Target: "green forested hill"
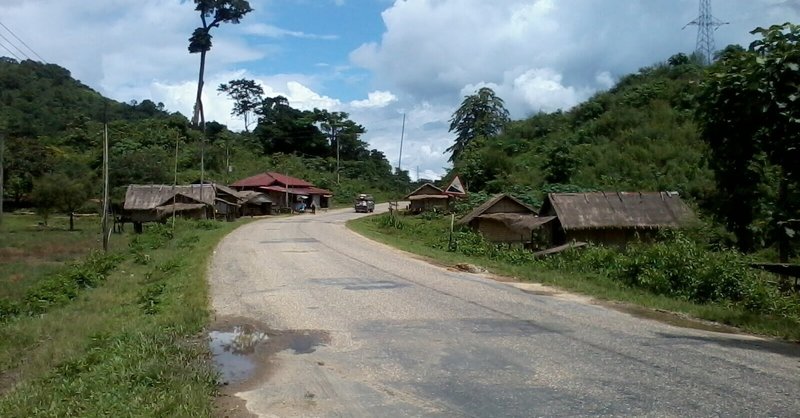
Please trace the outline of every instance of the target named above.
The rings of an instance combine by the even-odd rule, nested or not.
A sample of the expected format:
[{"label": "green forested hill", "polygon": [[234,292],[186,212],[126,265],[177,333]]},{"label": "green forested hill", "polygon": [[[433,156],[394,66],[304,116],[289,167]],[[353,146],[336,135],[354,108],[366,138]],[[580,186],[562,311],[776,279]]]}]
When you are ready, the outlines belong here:
[{"label": "green forested hill", "polygon": [[[171,183],[174,177],[173,168],[177,163],[179,183],[200,179],[202,147],[206,179],[226,183],[264,171],[273,170],[308,179],[321,187],[332,189],[342,201],[349,201],[355,193],[370,192],[384,198],[408,190],[408,173],[394,173],[390,163],[380,151],[367,149],[367,143],[357,138],[365,129],[349,119],[347,114],[323,110],[303,111],[292,108],[284,97],[264,98],[257,112],[258,122],[253,132],[237,133],[214,121],[206,123],[205,146],[202,131],[191,126],[188,119],[179,113],[168,113],[163,104],[150,101],[122,103],[108,99],[71,77],[68,70],[53,64],[0,58],[0,131],[6,138],[4,198],[15,206],[41,206],[57,200],[48,195],[66,190],[81,190],[80,196],[84,201],[100,195],[100,170],[102,163],[103,122],[107,120],[110,143],[110,181],[116,197],[120,198],[126,185],[133,183]],[[341,156],[339,165],[341,181],[337,182],[335,142],[331,138],[330,125],[335,126]],[[56,183],[63,187],[44,187]]]},{"label": "green forested hill", "polygon": [[616,191],[673,190],[695,199],[706,199],[713,191],[713,175],[706,162],[707,149],[694,122],[694,98],[704,70],[684,56],[676,56],[667,63],[641,69],[638,73],[624,77],[612,90],[600,93],[569,111],[535,115],[525,120],[512,122],[501,135],[494,138],[482,138],[469,148],[454,170],[469,182],[471,189],[492,192],[506,191],[510,188],[540,190],[544,187],[568,189],[586,189]]},{"label": "green forested hill", "polygon": [[146,99],[140,104],[134,103],[126,104],[107,99],[87,86],[72,78],[68,70],[54,64],[44,64],[29,60],[18,62],[10,58],[0,57],[0,100],[5,114],[7,135],[14,137],[35,137],[59,135],[72,126],[87,121],[102,121],[105,116],[110,120],[133,120],[158,116],[167,116],[162,104],[157,105]]}]

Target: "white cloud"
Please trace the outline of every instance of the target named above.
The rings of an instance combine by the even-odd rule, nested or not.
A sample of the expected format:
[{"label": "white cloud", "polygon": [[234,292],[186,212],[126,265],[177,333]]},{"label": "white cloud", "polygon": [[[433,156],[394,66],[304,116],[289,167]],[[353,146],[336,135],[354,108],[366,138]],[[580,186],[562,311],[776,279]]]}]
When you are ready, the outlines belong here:
[{"label": "white cloud", "polygon": [[293,31],[280,28],[276,26],[264,23],[246,24],[241,31],[246,34],[274,38],[291,37],[309,39],[313,39],[334,40],[339,38],[335,35],[324,35],[312,34],[300,31]]},{"label": "white cloud", "polygon": [[611,73],[607,71],[602,71],[597,73],[595,77],[595,81],[600,88],[609,89],[614,86],[616,82],[615,78],[611,74]]},{"label": "white cloud", "polygon": [[397,97],[389,91],[376,91],[368,93],[368,98],[364,100],[357,100],[351,101],[350,105],[355,108],[378,108],[385,107],[391,103],[397,101]]}]

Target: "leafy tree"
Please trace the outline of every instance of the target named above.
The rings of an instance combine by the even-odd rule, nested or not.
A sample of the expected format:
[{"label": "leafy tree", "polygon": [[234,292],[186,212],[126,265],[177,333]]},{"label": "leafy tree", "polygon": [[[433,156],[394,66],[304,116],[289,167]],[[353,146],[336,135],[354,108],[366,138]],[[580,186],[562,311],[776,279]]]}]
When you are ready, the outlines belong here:
[{"label": "leafy tree", "polygon": [[192,124],[196,126],[203,126],[205,122],[202,104],[202,92],[204,81],[204,75],[206,54],[212,48],[212,37],[210,33],[211,29],[218,26],[222,23],[238,24],[243,17],[252,10],[247,0],[194,0],[196,6],[195,10],[200,12],[202,26],[195,29],[189,40],[189,45],[188,49],[190,53],[200,53],[200,63],[197,92]]},{"label": "leafy tree", "polygon": [[509,112],[505,109],[503,100],[495,95],[494,91],[487,87],[483,87],[474,94],[466,97],[451,119],[449,131],[456,133],[455,143],[445,151],[452,152],[449,161],[453,162],[457,161],[462,153],[473,140],[478,137],[492,137],[500,133],[509,121]]},{"label": "leafy tree", "polygon": [[230,115],[241,117],[244,122],[245,132],[249,132],[249,127],[252,123],[251,116],[261,105],[264,92],[262,87],[252,80],[243,79],[233,80],[219,85],[218,92],[227,94],[234,102],[234,106]]},{"label": "leafy tree", "polygon": [[315,125],[315,118],[312,112],[304,112],[291,107],[287,99],[283,95],[264,99],[258,112],[259,116],[259,123],[253,133],[261,144],[263,154],[280,153],[313,156],[326,156],[326,140],[324,136]]},{"label": "leafy tree", "polygon": [[31,193],[31,199],[35,205],[36,211],[42,218],[44,225],[48,225],[49,217],[56,207],[57,203],[54,197],[59,193],[60,185],[58,179],[51,175],[45,175],[38,178],[33,181],[33,187]]},{"label": "leafy tree", "polygon": [[[752,250],[754,245],[753,222],[761,200],[766,197],[761,185],[770,183],[769,172],[776,171],[777,193],[772,225],[797,215],[800,189],[800,94],[800,26],[787,23],[766,28],[758,28],[751,32],[762,37],[750,45],[749,50],[726,49],[718,63],[713,66],[703,86],[697,118],[704,138],[708,143],[713,157],[711,161],[719,191],[728,199],[722,206],[722,214],[729,228],[736,236],[741,250]],[[785,240],[779,240],[781,258],[785,260],[788,255]],[[779,237],[786,235],[778,232]]]},{"label": "leafy tree", "polygon": [[575,156],[572,151],[574,145],[569,142],[565,141],[557,144],[547,153],[547,158],[544,163],[543,168],[545,175],[545,181],[554,184],[568,184],[572,175],[575,171],[580,161]]},{"label": "leafy tree", "polygon": [[33,192],[33,198],[39,213],[43,218],[46,226],[50,214],[55,209],[65,212],[69,215],[69,230],[74,231],[74,212],[79,208],[87,201],[91,194],[89,181],[86,178],[84,173],[83,177],[73,177],[63,172],[47,174],[35,180]]}]

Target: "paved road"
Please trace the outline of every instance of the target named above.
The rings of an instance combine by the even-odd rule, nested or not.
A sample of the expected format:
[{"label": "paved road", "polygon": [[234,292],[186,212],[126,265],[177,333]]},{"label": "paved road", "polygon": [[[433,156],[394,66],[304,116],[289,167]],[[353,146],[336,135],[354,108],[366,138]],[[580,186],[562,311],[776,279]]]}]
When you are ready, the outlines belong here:
[{"label": "paved road", "polygon": [[736,335],[681,328],[633,316],[592,303],[585,298],[539,291],[532,292],[482,276],[436,267],[391,248],[372,242],[346,229],[345,221],[360,216],[345,210],[260,221],[243,226],[225,238],[216,251],[211,268],[212,304],[220,324],[251,323],[272,335],[259,357],[261,374],[230,390],[246,402],[247,409],[261,416],[450,417],[608,416],[800,416],[800,346]]}]

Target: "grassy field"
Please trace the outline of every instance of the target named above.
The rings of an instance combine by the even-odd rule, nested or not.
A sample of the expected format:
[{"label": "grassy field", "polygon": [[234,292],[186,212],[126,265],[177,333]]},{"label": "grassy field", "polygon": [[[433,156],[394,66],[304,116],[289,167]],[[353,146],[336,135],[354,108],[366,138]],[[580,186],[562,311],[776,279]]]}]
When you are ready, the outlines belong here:
[{"label": "grassy field", "polygon": [[[81,219],[78,225],[82,231],[67,233],[57,229],[42,231],[30,220],[5,218],[2,232],[3,242],[3,255],[37,253],[36,257],[14,256],[15,268],[3,267],[6,300],[16,303],[15,310],[7,310],[0,325],[0,417],[53,416],[178,416],[183,417],[210,416],[217,388],[216,373],[210,358],[203,331],[208,319],[206,269],[208,258],[219,239],[245,221],[232,223],[179,221],[174,232],[167,226],[149,227],[142,236],[115,236],[114,255],[110,257],[89,256],[110,262],[89,262],[66,269],[60,261],[85,255],[97,246],[97,220]],[[112,266],[106,274],[100,274],[91,270],[97,265]],[[29,262],[35,267],[25,270],[25,262]],[[9,279],[23,273],[23,279]]]},{"label": "grassy field", "polygon": [[[40,217],[32,215],[5,214],[0,229],[0,298],[6,297],[17,298],[24,294],[27,288],[37,283],[40,279],[61,268],[64,262],[85,256],[93,250],[102,250],[100,223],[98,216],[75,217],[75,231],[68,231],[68,216],[51,216],[47,227],[39,225]],[[113,250],[127,247],[127,235],[115,234],[110,242]]]},{"label": "grassy field", "polygon": [[[513,264],[484,256],[466,255],[457,251],[447,251],[450,218],[424,219],[419,217],[399,216],[400,222],[393,225],[388,221],[388,215],[377,215],[348,222],[348,227],[361,234],[381,242],[423,257],[436,264],[448,266],[459,263],[467,263],[484,267],[492,273],[522,281],[531,281],[590,296],[613,307],[628,311],[634,311],[639,315],[675,323],[679,319],[688,317],[736,327],[747,332],[778,337],[793,341],[800,341],[800,322],[794,317],[759,314],[729,303],[694,303],[681,298],[655,294],[642,289],[627,286],[620,282],[600,274],[568,272],[531,263]],[[713,324],[696,323],[691,325],[700,328],[710,328]],[[679,314],[673,316],[665,311]]]}]

